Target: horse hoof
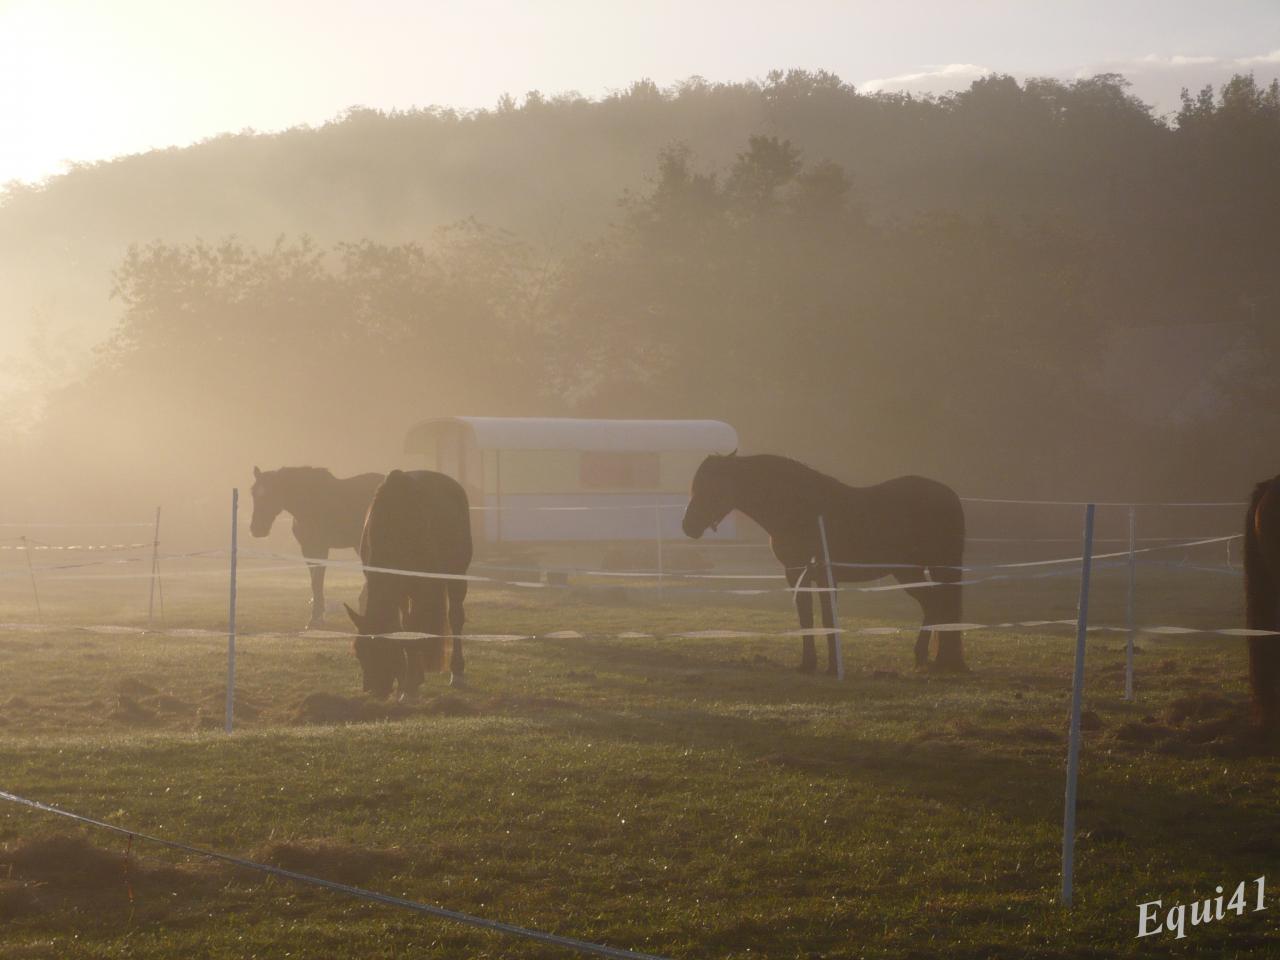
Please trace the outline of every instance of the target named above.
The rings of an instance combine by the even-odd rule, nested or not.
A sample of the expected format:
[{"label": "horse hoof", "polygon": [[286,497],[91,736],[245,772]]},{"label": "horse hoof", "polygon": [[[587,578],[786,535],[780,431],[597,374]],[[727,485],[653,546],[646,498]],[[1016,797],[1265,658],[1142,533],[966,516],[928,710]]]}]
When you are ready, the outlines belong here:
[{"label": "horse hoof", "polygon": [[318,619],[313,619],[308,622],[305,629],[309,630],[314,629],[323,629],[326,625],[326,621],[322,618]]},{"label": "horse hoof", "polygon": [[449,684],[450,687],[455,688],[465,688],[467,685],[465,674],[457,673],[451,673]]}]

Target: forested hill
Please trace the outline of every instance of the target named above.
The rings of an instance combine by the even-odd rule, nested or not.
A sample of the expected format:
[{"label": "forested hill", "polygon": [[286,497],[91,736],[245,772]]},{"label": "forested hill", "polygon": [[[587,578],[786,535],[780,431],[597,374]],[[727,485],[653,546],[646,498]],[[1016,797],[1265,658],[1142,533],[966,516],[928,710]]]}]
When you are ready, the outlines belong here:
[{"label": "forested hill", "polygon": [[136,489],[128,472],[217,480],[243,457],[364,469],[390,461],[408,420],[433,414],[719,416],[733,421],[750,447],[792,453],[857,480],[908,470],[936,473],[976,490],[1128,496],[1161,489],[1228,492],[1273,460],[1250,436],[1280,423],[1272,361],[1280,357],[1280,89],[1239,76],[1222,89],[1188,96],[1174,121],[1154,117],[1115,75],[1065,83],[990,77],[940,100],[862,95],[830,75],[793,72],[758,83],[715,85],[692,81],[667,92],[643,82],[601,101],[533,96],[470,115],[430,111],[388,115],[359,108],[323,128],[225,136],[199,145],[79,168],[39,189],[10,189],[0,207],[0,301],[15,330],[27,319],[115,331],[84,377],[54,395],[30,442],[48,471],[110,466],[122,488]]},{"label": "forested hill", "polygon": [[1244,200],[1253,209],[1275,196],[1272,159],[1258,140],[1277,136],[1254,122],[1277,108],[1275,94],[1242,81],[1224,93],[1221,110],[1192,98],[1173,129],[1126,93],[1122,78],[1107,76],[1069,83],[992,77],[936,102],[891,95],[863,96],[834,76],[794,71],[759,83],[713,84],[692,80],[665,92],[647,81],[599,101],[535,95],[466,116],[442,109],[390,114],[360,108],[318,129],[227,135],[193,146],[76,168],[40,189],[11,188],[0,204],[0,296],[19,310],[41,307],[53,315],[104,308],[109,273],[130,243],[237,236],[261,242],[282,234],[308,234],[323,242],[361,238],[384,240],[423,239],[438,225],[469,217],[516,234],[535,247],[559,253],[596,234],[613,218],[620,192],[640,189],[659,149],[685,142],[706,170],[724,167],[753,133],[789,138],[811,161],[832,160],[843,168],[872,219],[909,218],[922,211],[954,213],[1123,241],[1156,232],[1173,244],[1220,239],[1200,233],[1200,213]]}]

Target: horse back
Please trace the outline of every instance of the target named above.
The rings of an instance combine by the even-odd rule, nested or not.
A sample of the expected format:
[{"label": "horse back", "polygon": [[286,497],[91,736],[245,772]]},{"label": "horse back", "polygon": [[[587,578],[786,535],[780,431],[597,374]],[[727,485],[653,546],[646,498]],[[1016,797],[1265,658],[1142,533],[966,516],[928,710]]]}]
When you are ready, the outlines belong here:
[{"label": "horse back", "polygon": [[827,521],[833,537],[842,544],[832,547],[833,552],[858,554],[860,560],[874,562],[959,564],[962,558],[966,532],[963,505],[954,490],[942,482],[915,475],[905,475],[866,488],[847,488],[848,493],[832,521]]},{"label": "horse back", "polygon": [[361,543],[361,551],[366,563],[376,566],[391,566],[428,572],[465,573],[472,559],[472,548],[469,501],[462,486],[452,478],[438,472],[421,470],[417,471],[393,471],[379,488],[370,506]]}]

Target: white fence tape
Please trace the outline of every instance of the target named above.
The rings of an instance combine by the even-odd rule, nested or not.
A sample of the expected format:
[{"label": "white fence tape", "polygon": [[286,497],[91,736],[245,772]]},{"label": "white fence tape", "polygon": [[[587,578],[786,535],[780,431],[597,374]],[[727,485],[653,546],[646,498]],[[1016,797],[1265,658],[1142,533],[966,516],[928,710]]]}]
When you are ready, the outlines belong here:
[{"label": "white fence tape", "polygon": [[[1041,574],[1002,574],[957,581],[920,581],[872,586],[800,587],[701,590],[702,592],[741,595],[757,595],[769,593],[824,593],[863,592],[876,593],[945,586],[963,586],[992,581],[1019,579],[1032,579],[1064,575],[1055,571]],[[384,573],[417,578],[462,581],[544,589],[567,588],[561,585],[474,575],[435,573],[363,565],[358,561],[306,559],[295,558],[295,565],[336,567],[347,570]],[[744,575],[722,574],[664,574],[664,580],[753,580],[766,579],[774,581],[786,578],[779,574],[748,574]],[[624,573],[613,571],[576,570],[572,572],[579,576],[620,577],[655,580],[661,575],[656,572]],[[286,560],[291,558],[278,554],[256,553],[260,558]],[[903,565],[851,565],[833,564],[833,566],[852,566],[880,569]],[[674,586],[666,582],[666,588],[692,593],[697,592],[695,588]],[[1000,569],[993,566],[972,569]],[[1022,564],[1011,564],[1002,566],[1017,567]],[[1116,556],[1129,556],[1125,553]]]},{"label": "white fence tape", "polygon": [[152,528],[155,521],[149,521],[122,522],[81,521],[77,522],[58,521],[0,522],[0,528],[9,529],[73,529],[92,528],[96,529],[115,528]]},{"label": "white fence tape", "polygon": [[5,791],[0,791],[0,799],[46,813],[73,820],[82,824],[204,858],[322,888],[367,900],[465,924],[492,932],[536,941],[581,953],[607,957],[617,960],[664,960],[657,956],[530,929],[453,910],[376,892],[198,847],[188,843],[162,838],[68,811]]},{"label": "white fence tape", "polygon": [[[777,593],[881,593],[950,586],[972,586],[985,583],[1046,579],[1076,575],[1069,559],[966,567],[960,569],[973,571],[1002,570],[1006,572],[952,581],[924,580],[863,586],[842,585],[835,588],[822,586],[717,588],[681,584],[677,581],[785,581],[783,574],[704,574],[602,571],[585,569],[550,570],[544,572],[586,577],[621,578],[634,582],[663,580],[665,589],[678,595],[702,594],[756,596]],[[362,565],[359,561],[306,559],[296,556],[253,551],[244,559],[279,560],[277,564],[241,568],[241,574],[292,572],[308,566],[334,567],[353,572],[375,572],[410,577],[542,590],[612,590],[608,584],[567,584],[472,574],[436,573]],[[0,579],[29,577],[33,572],[46,582],[134,580],[152,579],[150,570],[133,573],[65,573],[86,568],[137,564],[150,558],[141,556],[34,567],[31,571],[21,567],[0,572]],[[171,580],[224,575],[225,570],[175,571],[170,568],[164,578]],[[226,558],[226,551],[201,551],[187,554],[161,555],[161,560],[201,558],[216,559]],[[1128,551],[1099,555],[1099,569],[1119,568]],[[1137,553],[1223,542],[1234,538],[1224,537],[1143,549]],[[832,564],[838,567],[873,569],[900,568],[908,565]],[[532,568],[498,567],[502,570],[536,570]],[[1186,564],[1174,565],[1190,570]]]},{"label": "white fence tape", "polygon": [[[150,556],[140,556],[94,560],[61,564],[48,564],[30,567],[17,567],[0,571],[0,579],[36,575],[42,575],[43,579],[53,580],[74,579],[97,579],[152,578],[153,573],[115,575],[101,574],[88,577],[72,576],[55,576],[43,577],[44,574],[67,570],[73,570],[94,567],[128,565],[154,559],[161,562],[198,558],[217,558],[226,556],[226,550],[206,550],[180,554],[159,554],[154,558]],[[166,580],[174,574],[166,573]]]},{"label": "white fence tape", "polygon": [[[1056,565],[1079,565],[1084,558],[1080,556],[1066,558],[974,565],[932,565],[910,564],[843,563],[832,563],[836,568],[889,569],[897,568],[920,569],[923,565],[933,569],[949,569],[967,572],[974,571],[1029,568]],[[1094,555],[1093,560],[1111,559],[1166,550],[1184,549],[1229,542],[1241,538],[1244,534],[1229,535],[1167,543],[1161,545]]]},{"label": "white fence tape", "polygon": [[153,545],[149,543],[113,544],[90,544],[58,545],[33,542],[26,543],[11,544],[0,544],[0,551],[44,552],[53,551],[89,552],[94,551],[115,551],[148,548]]},{"label": "white fence tape", "polygon": [[[1036,629],[1046,627],[1076,627],[1076,619],[1034,619],[1030,620],[984,623],[963,622],[926,624],[921,626],[819,627],[781,631],[722,629],[604,632],[567,629],[527,634],[461,634],[457,639],[483,643],[506,643],[518,641],[580,639],[650,639],[781,638],[822,637],[840,634],[844,636],[876,636],[915,635],[921,630],[950,632]],[[226,629],[188,628],[151,628],[115,625],[74,625],[14,623],[0,623],[0,632],[37,634],[78,633],[112,636],[226,639]],[[1280,631],[1243,628],[1207,628],[1170,625],[1153,625],[1136,627],[1137,634],[1156,636],[1206,635],[1242,638],[1280,636]],[[276,640],[352,640],[358,635],[350,631],[313,629],[305,631],[264,631],[253,633],[237,632],[237,639]],[[452,636],[409,631],[398,631],[382,635],[394,639],[429,639]],[[1120,625],[1090,624],[1087,631],[1098,633],[1129,633],[1129,627]]]},{"label": "white fence tape", "polygon": [[995,504],[1058,506],[1086,507],[1092,504],[1097,507],[1118,508],[1242,508],[1248,506],[1247,502],[1119,502],[1047,500],[1004,498],[961,497],[961,502]]}]

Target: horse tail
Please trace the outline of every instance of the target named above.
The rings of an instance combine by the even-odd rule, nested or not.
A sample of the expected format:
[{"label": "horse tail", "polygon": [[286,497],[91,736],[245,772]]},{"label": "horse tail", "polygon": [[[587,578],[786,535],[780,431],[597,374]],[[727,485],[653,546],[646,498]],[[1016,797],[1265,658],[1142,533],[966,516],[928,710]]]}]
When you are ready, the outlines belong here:
[{"label": "horse tail", "polygon": [[[1277,582],[1280,571],[1280,531],[1276,524],[1275,480],[1257,484],[1251,498],[1244,531],[1245,549],[1246,624],[1250,629],[1277,630],[1280,598]],[[1280,727],[1280,636],[1249,637],[1249,682],[1254,718],[1266,728]]]}]

